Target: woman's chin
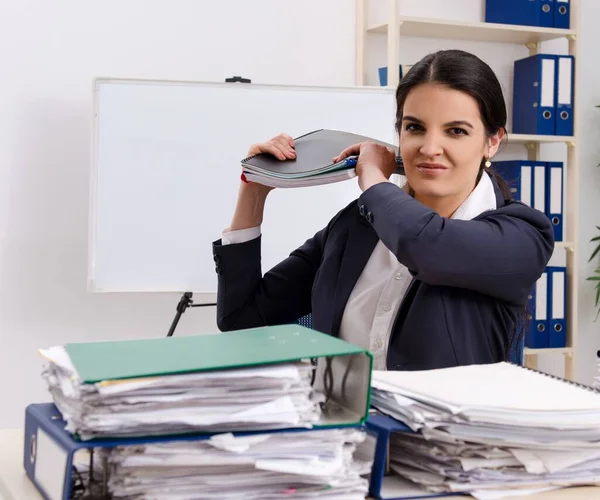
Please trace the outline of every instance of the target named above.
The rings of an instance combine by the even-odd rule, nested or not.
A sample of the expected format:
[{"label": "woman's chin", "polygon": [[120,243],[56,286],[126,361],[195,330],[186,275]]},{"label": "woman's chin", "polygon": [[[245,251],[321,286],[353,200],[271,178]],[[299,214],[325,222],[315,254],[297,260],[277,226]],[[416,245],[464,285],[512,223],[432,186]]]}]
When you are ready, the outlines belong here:
[{"label": "woman's chin", "polygon": [[416,197],[424,197],[428,198],[437,197],[442,197],[445,195],[444,191],[441,186],[437,183],[429,181],[423,182],[422,180],[414,184],[409,183],[415,193]]}]

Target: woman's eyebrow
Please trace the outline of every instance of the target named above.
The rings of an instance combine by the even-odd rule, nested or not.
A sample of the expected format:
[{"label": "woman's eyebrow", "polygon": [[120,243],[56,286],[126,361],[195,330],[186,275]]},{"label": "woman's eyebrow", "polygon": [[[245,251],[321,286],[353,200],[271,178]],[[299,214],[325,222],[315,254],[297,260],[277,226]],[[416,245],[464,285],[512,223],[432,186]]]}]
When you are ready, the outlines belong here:
[{"label": "woman's eyebrow", "polygon": [[[474,129],[474,126],[469,122],[465,120],[456,120],[444,124],[444,127],[448,127],[465,126]],[[417,123],[422,125],[425,123],[416,117],[409,115],[403,116],[402,121],[409,121]]]},{"label": "woman's eyebrow", "polygon": [[445,124],[443,125],[446,127],[461,126],[465,126],[474,129],[473,125],[469,122],[464,120],[455,120],[457,121],[452,121]]}]

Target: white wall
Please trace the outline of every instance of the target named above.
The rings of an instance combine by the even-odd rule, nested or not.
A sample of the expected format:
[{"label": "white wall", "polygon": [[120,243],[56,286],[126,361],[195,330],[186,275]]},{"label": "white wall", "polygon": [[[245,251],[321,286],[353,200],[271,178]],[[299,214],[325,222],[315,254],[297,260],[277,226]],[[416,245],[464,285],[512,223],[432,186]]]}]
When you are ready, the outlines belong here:
[{"label": "white wall", "polygon": [[[0,0],[0,243],[0,408],[0,428],[21,426],[25,404],[48,399],[39,375],[41,364],[36,348],[69,341],[164,336],[173,317],[179,296],[164,294],[89,295],[86,291],[89,150],[91,114],[91,78],[99,76],[220,81],[231,75],[248,76],[255,82],[316,85],[350,85],[354,83],[354,3],[349,0],[304,0],[300,3],[271,0],[173,0],[84,1]],[[586,60],[579,79],[582,132],[581,150],[581,235],[580,348],[577,371],[578,379],[589,381],[595,370],[595,351],[600,345],[591,288],[584,278],[593,267],[586,265],[589,248],[586,244],[600,220],[600,202],[596,194],[600,174],[595,167],[600,158],[598,142],[600,111],[592,108],[600,99],[600,74],[594,62],[599,39],[595,23],[600,17],[600,1],[583,0],[581,50]],[[526,48],[496,45],[405,39],[400,55],[414,59],[443,45],[467,47],[494,66],[509,96],[511,60],[527,55]],[[423,0],[416,2],[403,0],[402,12],[406,14],[477,20],[481,14],[482,0]],[[213,309],[187,311],[178,328],[178,334],[216,331]],[[376,35],[369,39],[371,83],[376,83],[375,68],[385,63],[385,38]],[[388,1],[374,0],[384,12]],[[520,150],[505,150],[505,155],[520,155]],[[197,214],[198,230],[205,214]]]},{"label": "white wall", "polygon": [[[301,9],[276,0],[230,1],[178,0],[107,0],[100,2],[73,0],[18,0],[0,0],[0,408],[0,427],[21,426],[25,404],[48,399],[39,375],[42,366],[35,349],[68,341],[165,336],[173,317],[179,296],[166,294],[146,295],[93,295],[86,293],[88,192],[91,110],[91,80],[96,76],[222,81],[228,76],[243,75],[258,83],[322,85],[346,85],[354,83],[354,9],[348,0],[303,0]],[[176,334],[216,331],[213,308],[188,310],[181,321]],[[201,230],[202,218],[211,214],[198,213],[196,230]],[[213,267],[213,262],[197,263]]]}]

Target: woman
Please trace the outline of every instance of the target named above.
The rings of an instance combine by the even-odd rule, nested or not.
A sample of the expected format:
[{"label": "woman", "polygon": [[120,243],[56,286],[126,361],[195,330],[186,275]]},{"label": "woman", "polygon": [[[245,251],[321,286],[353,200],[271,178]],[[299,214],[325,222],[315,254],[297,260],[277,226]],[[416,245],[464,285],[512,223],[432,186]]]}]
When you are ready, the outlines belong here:
[{"label": "woman", "polygon": [[[396,168],[392,151],[369,141],[342,151],[337,159],[358,154],[357,175],[362,195],[338,213],[327,226],[262,277],[260,263],[260,226],[269,187],[243,182],[231,226],[212,247],[219,277],[217,322],[221,331],[293,322],[312,311],[314,328],[364,347],[373,352],[375,369],[417,370],[505,360],[518,332],[517,324],[526,310],[528,294],[549,261],[554,245],[552,226],[544,214],[512,199],[503,182],[489,166],[505,134],[506,110],[500,84],[489,66],[473,55],[453,49],[428,55],[413,67],[396,88],[396,126],[408,185],[403,190],[388,180]],[[293,139],[284,134],[250,148],[249,154],[270,153],[282,160],[294,158]]]}]

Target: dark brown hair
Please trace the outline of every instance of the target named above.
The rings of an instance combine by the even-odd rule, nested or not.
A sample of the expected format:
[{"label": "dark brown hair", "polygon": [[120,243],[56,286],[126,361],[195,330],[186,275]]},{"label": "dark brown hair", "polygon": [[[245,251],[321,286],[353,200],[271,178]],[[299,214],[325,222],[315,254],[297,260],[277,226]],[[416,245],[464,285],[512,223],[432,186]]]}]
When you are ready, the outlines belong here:
[{"label": "dark brown hair", "polygon": [[[502,129],[506,133],[507,112],[504,98],[500,84],[493,70],[484,62],[476,56],[461,50],[442,50],[426,56],[414,65],[401,80],[396,91],[396,130],[400,134],[404,103],[410,90],[421,84],[428,83],[436,83],[468,94],[477,101],[487,137],[491,137]],[[505,199],[510,200],[512,196],[508,187],[500,175],[491,168],[485,167],[486,158],[482,158],[478,180],[484,171],[492,175],[498,184]]]}]

